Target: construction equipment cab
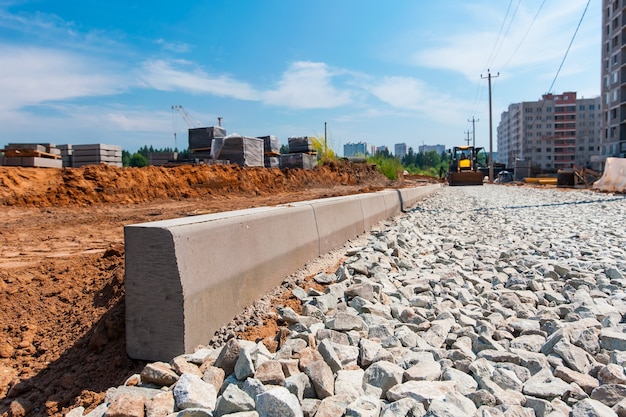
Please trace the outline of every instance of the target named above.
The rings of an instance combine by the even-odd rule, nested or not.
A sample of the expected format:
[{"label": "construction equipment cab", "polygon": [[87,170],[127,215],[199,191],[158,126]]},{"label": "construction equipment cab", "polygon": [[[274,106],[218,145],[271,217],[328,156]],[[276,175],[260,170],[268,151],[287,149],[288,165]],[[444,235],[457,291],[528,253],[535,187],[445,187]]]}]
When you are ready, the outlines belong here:
[{"label": "construction equipment cab", "polygon": [[447,179],[450,186],[465,185],[483,185],[483,174],[478,168],[478,154],[483,148],[475,148],[472,146],[458,146],[449,151],[450,155],[450,161]]}]

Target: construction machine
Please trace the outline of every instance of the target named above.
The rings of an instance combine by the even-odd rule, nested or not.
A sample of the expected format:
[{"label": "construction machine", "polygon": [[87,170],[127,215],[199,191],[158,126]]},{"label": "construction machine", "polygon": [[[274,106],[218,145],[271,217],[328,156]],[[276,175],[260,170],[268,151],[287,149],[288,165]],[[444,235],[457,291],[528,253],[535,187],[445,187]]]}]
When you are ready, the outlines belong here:
[{"label": "construction machine", "polygon": [[478,185],[483,185],[484,174],[479,169],[478,153],[484,148],[478,148],[471,146],[458,146],[449,151],[450,159],[449,168],[447,176],[448,184],[451,186]]}]

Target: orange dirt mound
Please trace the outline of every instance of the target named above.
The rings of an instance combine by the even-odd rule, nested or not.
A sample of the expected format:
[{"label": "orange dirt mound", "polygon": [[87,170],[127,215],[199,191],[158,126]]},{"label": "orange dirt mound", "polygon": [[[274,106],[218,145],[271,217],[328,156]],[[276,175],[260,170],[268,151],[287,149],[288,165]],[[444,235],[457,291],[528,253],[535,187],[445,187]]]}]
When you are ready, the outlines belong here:
[{"label": "orange dirt mound", "polygon": [[[336,162],[308,171],[197,165],[173,167],[117,168],[103,165],[69,169],[0,167],[0,292],[2,306],[0,313],[0,399],[1,416],[42,415],[60,416],[71,408],[82,404],[89,410],[99,403],[108,387],[122,384],[127,377],[141,370],[144,363],[127,358],[125,352],[124,313],[124,250],[123,227],[128,224],[372,191],[387,187],[413,185],[410,181],[400,184],[391,183],[371,165]],[[261,337],[271,333],[259,328],[252,338]]]}]

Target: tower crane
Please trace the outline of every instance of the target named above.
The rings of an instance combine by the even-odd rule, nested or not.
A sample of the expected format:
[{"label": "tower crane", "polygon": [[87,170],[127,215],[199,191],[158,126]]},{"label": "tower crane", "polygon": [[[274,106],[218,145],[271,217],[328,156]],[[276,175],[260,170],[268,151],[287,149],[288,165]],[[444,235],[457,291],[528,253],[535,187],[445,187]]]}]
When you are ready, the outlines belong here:
[{"label": "tower crane", "polygon": [[[189,129],[197,128],[202,127],[200,122],[193,119],[189,114],[183,107],[182,105],[173,105],[171,107],[172,111],[178,111],[188,126]],[[174,127],[174,133],[175,149],[177,149],[177,138],[176,127]],[[176,125],[175,120],[173,125]]]},{"label": "tower crane", "polygon": [[202,127],[201,123],[192,119],[188,112],[184,109],[182,105],[172,105],[172,110],[178,111],[187,124],[189,129],[195,128]]}]

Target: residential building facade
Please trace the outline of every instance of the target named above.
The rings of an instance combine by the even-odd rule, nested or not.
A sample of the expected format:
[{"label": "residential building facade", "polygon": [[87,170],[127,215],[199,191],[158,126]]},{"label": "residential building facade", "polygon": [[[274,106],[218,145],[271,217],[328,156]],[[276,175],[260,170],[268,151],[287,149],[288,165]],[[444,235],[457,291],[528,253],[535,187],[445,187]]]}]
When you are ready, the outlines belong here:
[{"label": "residential building facade", "polygon": [[439,144],[435,145],[422,145],[418,146],[418,153],[426,153],[431,151],[435,151],[439,154],[441,154],[445,152],[445,145],[442,145]]},{"label": "residential building facade", "polygon": [[626,0],[602,0],[602,33],[601,74],[602,78],[601,91],[603,109],[602,118],[602,135],[601,152],[598,159],[602,164],[607,157],[626,157],[626,53],[622,52],[626,49]]},{"label": "residential building facade", "polygon": [[343,153],[344,157],[365,156],[370,154],[370,150],[371,146],[364,142],[359,142],[355,143],[349,142],[343,145]]},{"label": "residential building facade", "polygon": [[506,164],[507,167],[513,168],[516,164],[516,160],[530,160],[532,165],[548,172],[570,167],[574,165],[583,166],[592,161],[597,165],[597,157],[600,153],[600,141],[602,129],[601,116],[601,97],[589,98],[577,98],[577,92],[565,92],[561,94],[546,94],[538,101],[511,104],[506,112],[502,112],[497,132],[498,161]]},{"label": "residential building facade", "polygon": [[394,145],[394,156],[399,159],[402,159],[408,152],[408,145],[405,143],[398,143]]}]

